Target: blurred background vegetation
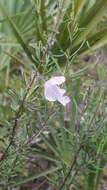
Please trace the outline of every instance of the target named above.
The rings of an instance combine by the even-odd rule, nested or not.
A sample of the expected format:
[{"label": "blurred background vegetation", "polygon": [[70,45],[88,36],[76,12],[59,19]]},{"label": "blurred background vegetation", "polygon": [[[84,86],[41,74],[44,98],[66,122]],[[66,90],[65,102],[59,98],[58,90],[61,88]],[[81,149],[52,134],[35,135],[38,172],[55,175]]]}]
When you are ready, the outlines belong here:
[{"label": "blurred background vegetation", "polygon": [[[107,157],[107,87],[107,28],[107,0],[0,0],[0,94],[0,190],[93,190],[103,190],[107,188],[105,181],[107,173],[106,169]],[[56,102],[54,104],[46,101],[44,95],[44,84],[51,76],[64,75],[66,78],[66,86],[68,94],[71,99],[71,104],[64,107]]]}]

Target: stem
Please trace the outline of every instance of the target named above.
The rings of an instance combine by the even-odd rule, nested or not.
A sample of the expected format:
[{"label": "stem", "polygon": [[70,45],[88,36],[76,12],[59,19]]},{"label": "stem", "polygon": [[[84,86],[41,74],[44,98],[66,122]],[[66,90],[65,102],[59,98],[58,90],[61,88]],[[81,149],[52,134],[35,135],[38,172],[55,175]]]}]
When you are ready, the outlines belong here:
[{"label": "stem", "polygon": [[77,151],[74,156],[74,158],[71,164],[71,166],[66,176],[65,177],[64,181],[62,183],[59,188],[59,190],[63,190],[61,189],[65,186],[66,182],[68,179],[75,165],[79,154],[82,147],[82,145],[80,145],[79,149]]},{"label": "stem", "polygon": [[34,82],[36,77],[36,74],[35,74],[30,82],[30,84],[29,84],[25,95],[24,95],[22,100],[21,103],[16,111],[14,122],[12,127],[12,131],[9,144],[8,144],[7,148],[6,148],[4,153],[3,154],[0,159],[0,162],[4,160],[8,152],[10,147],[13,143],[13,142],[15,135],[18,124],[18,121],[21,115],[22,109],[24,105],[26,98]]}]

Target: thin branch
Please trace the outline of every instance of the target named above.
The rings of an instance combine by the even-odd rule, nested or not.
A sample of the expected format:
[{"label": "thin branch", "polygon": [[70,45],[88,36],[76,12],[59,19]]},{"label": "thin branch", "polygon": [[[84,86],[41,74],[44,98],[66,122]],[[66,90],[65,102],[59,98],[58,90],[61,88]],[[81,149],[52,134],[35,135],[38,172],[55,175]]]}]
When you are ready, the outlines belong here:
[{"label": "thin branch", "polygon": [[44,54],[46,54],[46,52],[50,51],[54,45],[56,38],[57,33],[58,35],[59,26],[60,26],[63,15],[63,9],[65,1],[66,0],[61,0],[63,1],[59,2],[59,10],[58,8],[57,13],[55,21],[53,27],[52,32],[48,38],[48,41],[46,47],[44,49]]},{"label": "thin branch", "polygon": [[60,186],[58,190],[62,190],[66,183],[66,182],[70,175],[75,165],[79,154],[81,149],[82,149],[83,145],[80,145],[77,151],[74,156],[74,158],[71,164],[71,166],[66,176],[65,176],[64,180]]},{"label": "thin branch", "polygon": [[6,149],[5,150],[5,151],[1,157],[0,160],[0,162],[4,160],[7,154],[10,147],[13,143],[13,142],[15,135],[18,124],[18,121],[21,115],[22,109],[24,105],[26,98],[34,82],[36,77],[36,74],[35,74],[30,82],[26,91],[25,95],[24,95],[22,100],[21,103],[16,111],[15,118],[13,123],[11,137],[10,136],[10,141]]}]

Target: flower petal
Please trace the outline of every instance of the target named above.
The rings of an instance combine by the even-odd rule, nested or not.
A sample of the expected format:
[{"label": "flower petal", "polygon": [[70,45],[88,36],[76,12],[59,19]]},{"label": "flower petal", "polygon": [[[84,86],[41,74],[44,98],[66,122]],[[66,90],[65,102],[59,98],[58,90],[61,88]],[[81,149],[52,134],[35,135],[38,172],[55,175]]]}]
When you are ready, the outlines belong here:
[{"label": "flower petal", "polygon": [[45,88],[44,95],[47,100],[52,101],[56,101],[56,96],[54,94],[54,90],[55,90],[53,86],[48,83],[50,82],[46,82],[45,84]]},{"label": "flower petal", "polygon": [[69,97],[67,96],[62,96],[62,98],[58,99],[59,102],[64,106],[65,106],[71,101]]},{"label": "flower petal", "polygon": [[55,101],[61,98],[65,92],[65,91],[66,90],[62,89],[56,85],[53,85],[49,82],[51,81],[47,81],[45,84],[45,90],[44,94],[46,99],[50,101]]},{"label": "flower petal", "polygon": [[62,88],[58,87],[60,92],[60,94],[62,97],[65,93],[66,92],[65,89],[60,89]]},{"label": "flower petal", "polygon": [[50,80],[51,83],[54,84],[59,85],[65,82],[65,77],[63,76],[55,76],[57,77],[52,77]]},{"label": "flower petal", "polygon": [[64,81],[65,83],[65,77],[61,76],[57,76],[59,77],[53,77],[49,80],[45,82],[45,86],[44,95],[47,100],[52,101],[56,101],[56,100],[58,101],[64,106],[70,102],[70,98],[68,96],[64,96],[65,92],[66,92],[65,89],[60,88],[59,85],[63,83]]}]

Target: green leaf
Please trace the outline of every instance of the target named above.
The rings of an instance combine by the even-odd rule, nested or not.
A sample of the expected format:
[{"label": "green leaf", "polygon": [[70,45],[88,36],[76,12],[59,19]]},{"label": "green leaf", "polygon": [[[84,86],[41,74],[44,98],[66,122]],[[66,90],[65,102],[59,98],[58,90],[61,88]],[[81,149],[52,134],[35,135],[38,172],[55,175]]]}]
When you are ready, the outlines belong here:
[{"label": "green leaf", "polygon": [[72,107],[71,120],[71,127],[74,128],[75,128],[76,121],[77,115],[77,103],[74,97],[72,97]]},{"label": "green leaf", "polygon": [[29,57],[31,61],[35,63],[36,62],[34,58],[33,57],[32,53],[29,48],[27,44],[21,34],[19,30],[14,22],[11,18],[12,17],[9,17],[4,7],[0,1],[0,8],[3,13],[7,19],[9,24],[10,24],[10,25],[15,36],[18,42],[19,42],[23,49],[26,53],[28,57]]},{"label": "green leaf", "polygon": [[54,168],[49,169],[51,170],[47,170],[38,174],[39,173],[34,174],[33,176],[29,176],[29,177],[22,180],[13,184],[10,184],[10,187],[17,187],[29,182],[30,182],[41,177],[44,177],[57,171],[61,168],[58,167],[54,167]]},{"label": "green leaf", "polygon": [[103,64],[99,64],[98,66],[97,73],[98,71],[98,76],[99,80],[103,81],[104,80],[105,80],[106,75],[106,71],[104,65]]}]

